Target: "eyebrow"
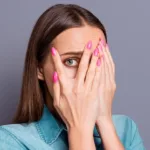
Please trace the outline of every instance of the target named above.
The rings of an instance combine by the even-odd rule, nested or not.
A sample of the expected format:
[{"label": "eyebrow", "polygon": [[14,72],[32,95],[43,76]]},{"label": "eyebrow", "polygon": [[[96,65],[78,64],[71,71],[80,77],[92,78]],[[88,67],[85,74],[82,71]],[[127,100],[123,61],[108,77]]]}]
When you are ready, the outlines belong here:
[{"label": "eyebrow", "polygon": [[67,55],[82,55],[83,53],[83,51],[73,52],[75,51],[71,51],[66,53],[60,54],[60,56]]}]

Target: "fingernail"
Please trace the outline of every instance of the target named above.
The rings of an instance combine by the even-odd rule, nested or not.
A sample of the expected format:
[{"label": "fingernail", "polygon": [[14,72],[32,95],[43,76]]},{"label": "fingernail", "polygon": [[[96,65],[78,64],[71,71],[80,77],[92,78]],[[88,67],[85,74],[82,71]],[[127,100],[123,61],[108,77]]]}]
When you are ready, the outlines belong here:
[{"label": "fingernail", "polygon": [[56,50],[53,46],[51,49],[51,52],[54,57],[56,54]]},{"label": "fingernail", "polygon": [[101,52],[102,50],[102,46],[100,44],[98,47]]},{"label": "fingernail", "polygon": [[87,44],[87,49],[91,49],[92,47],[92,41],[89,41]]},{"label": "fingernail", "polygon": [[58,77],[57,72],[54,72],[53,75],[53,81],[54,83],[58,81]]},{"label": "fingernail", "polygon": [[99,49],[97,47],[94,51],[94,55],[97,56],[98,56],[99,52]]},{"label": "fingernail", "polygon": [[101,62],[99,58],[97,61],[97,66],[100,66]]},{"label": "fingernail", "polygon": [[104,40],[102,40],[100,41],[103,46],[105,47],[106,46],[106,42],[105,44]]}]

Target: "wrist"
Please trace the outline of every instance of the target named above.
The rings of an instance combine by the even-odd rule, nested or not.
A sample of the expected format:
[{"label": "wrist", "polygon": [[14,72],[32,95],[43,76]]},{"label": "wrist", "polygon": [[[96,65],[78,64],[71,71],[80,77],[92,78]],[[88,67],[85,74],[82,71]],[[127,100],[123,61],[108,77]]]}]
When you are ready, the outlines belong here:
[{"label": "wrist", "polygon": [[[119,149],[121,148],[122,150],[123,146],[121,143],[117,134],[115,126],[114,126],[112,118],[110,120],[110,117],[106,118],[108,117],[102,117],[104,118],[99,118],[101,119],[97,120],[97,124],[96,124],[99,134],[100,134],[103,141],[103,142],[105,149]],[[115,146],[112,147],[113,143]],[[108,137],[109,134],[109,139]]]},{"label": "wrist", "polygon": [[87,149],[92,150],[90,149],[95,150],[96,150],[94,142],[93,133],[93,131],[92,130],[88,130],[84,128],[83,128],[71,127],[73,128],[69,128],[68,133],[69,149],[72,150],[80,149],[85,150],[89,150]]},{"label": "wrist", "polygon": [[68,128],[68,132],[69,134],[76,133],[82,135],[80,136],[89,135],[89,136],[93,135],[94,126],[93,128],[91,127],[92,128],[84,127],[70,127]]},{"label": "wrist", "polygon": [[97,124],[112,124],[113,122],[111,114],[110,116],[102,116],[97,118],[96,123]]},{"label": "wrist", "polygon": [[96,126],[99,132],[99,134],[102,134],[115,132],[115,126],[114,126],[112,118],[104,118],[106,117],[102,118],[98,120],[97,119]]},{"label": "wrist", "polygon": [[76,131],[82,133],[86,133],[93,134],[94,126],[96,124],[92,123],[94,124],[85,124],[81,123],[83,124],[79,123],[81,124],[78,124],[74,125],[76,124],[72,125],[74,124],[70,125],[66,125],[68,132],[71,131]]}]

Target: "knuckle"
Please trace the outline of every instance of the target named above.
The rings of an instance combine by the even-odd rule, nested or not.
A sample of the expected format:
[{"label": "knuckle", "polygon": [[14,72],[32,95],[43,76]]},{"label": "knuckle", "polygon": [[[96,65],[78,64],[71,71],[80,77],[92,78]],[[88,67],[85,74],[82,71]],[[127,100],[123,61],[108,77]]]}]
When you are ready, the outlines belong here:
[{"label": "knuckle", "polygon": [[72,91],[74,94],[78,94],[79,92],[79,87],[77,86],[75,87],[74,87]]},{"label": "knuckle", "polygon": [[74,88],[72,91],[75,96],[78,92],[78,90]]}]

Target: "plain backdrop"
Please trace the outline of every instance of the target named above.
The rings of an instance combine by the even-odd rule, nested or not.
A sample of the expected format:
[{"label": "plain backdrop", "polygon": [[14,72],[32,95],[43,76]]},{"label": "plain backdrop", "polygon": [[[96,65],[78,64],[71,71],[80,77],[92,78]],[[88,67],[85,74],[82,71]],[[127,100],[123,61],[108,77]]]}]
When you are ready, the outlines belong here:
[{"label": "plain backdrop", "polygon": [[149,129],[150,125],[150,75],[150,4],[150,0],[128,0],[124,1],[116,0],[91,0],[27,0],[23,1],[17,0],[9,1],[11,0],[0,0],[0,124],[9,124],[16,110],[16,106],[19,100],[23,68],[27,45],[33,26],[40,15],[50,6],[57,3],[71,3],[78,4],[92,11],[103,23],[107,30],[109,47],[116,66],[116,80],[117,88],[113,105],[113,113],[128,115],[130,117],[135,121],[138,127],[146,148],[150,149],[149,139],[150,135]]}]

